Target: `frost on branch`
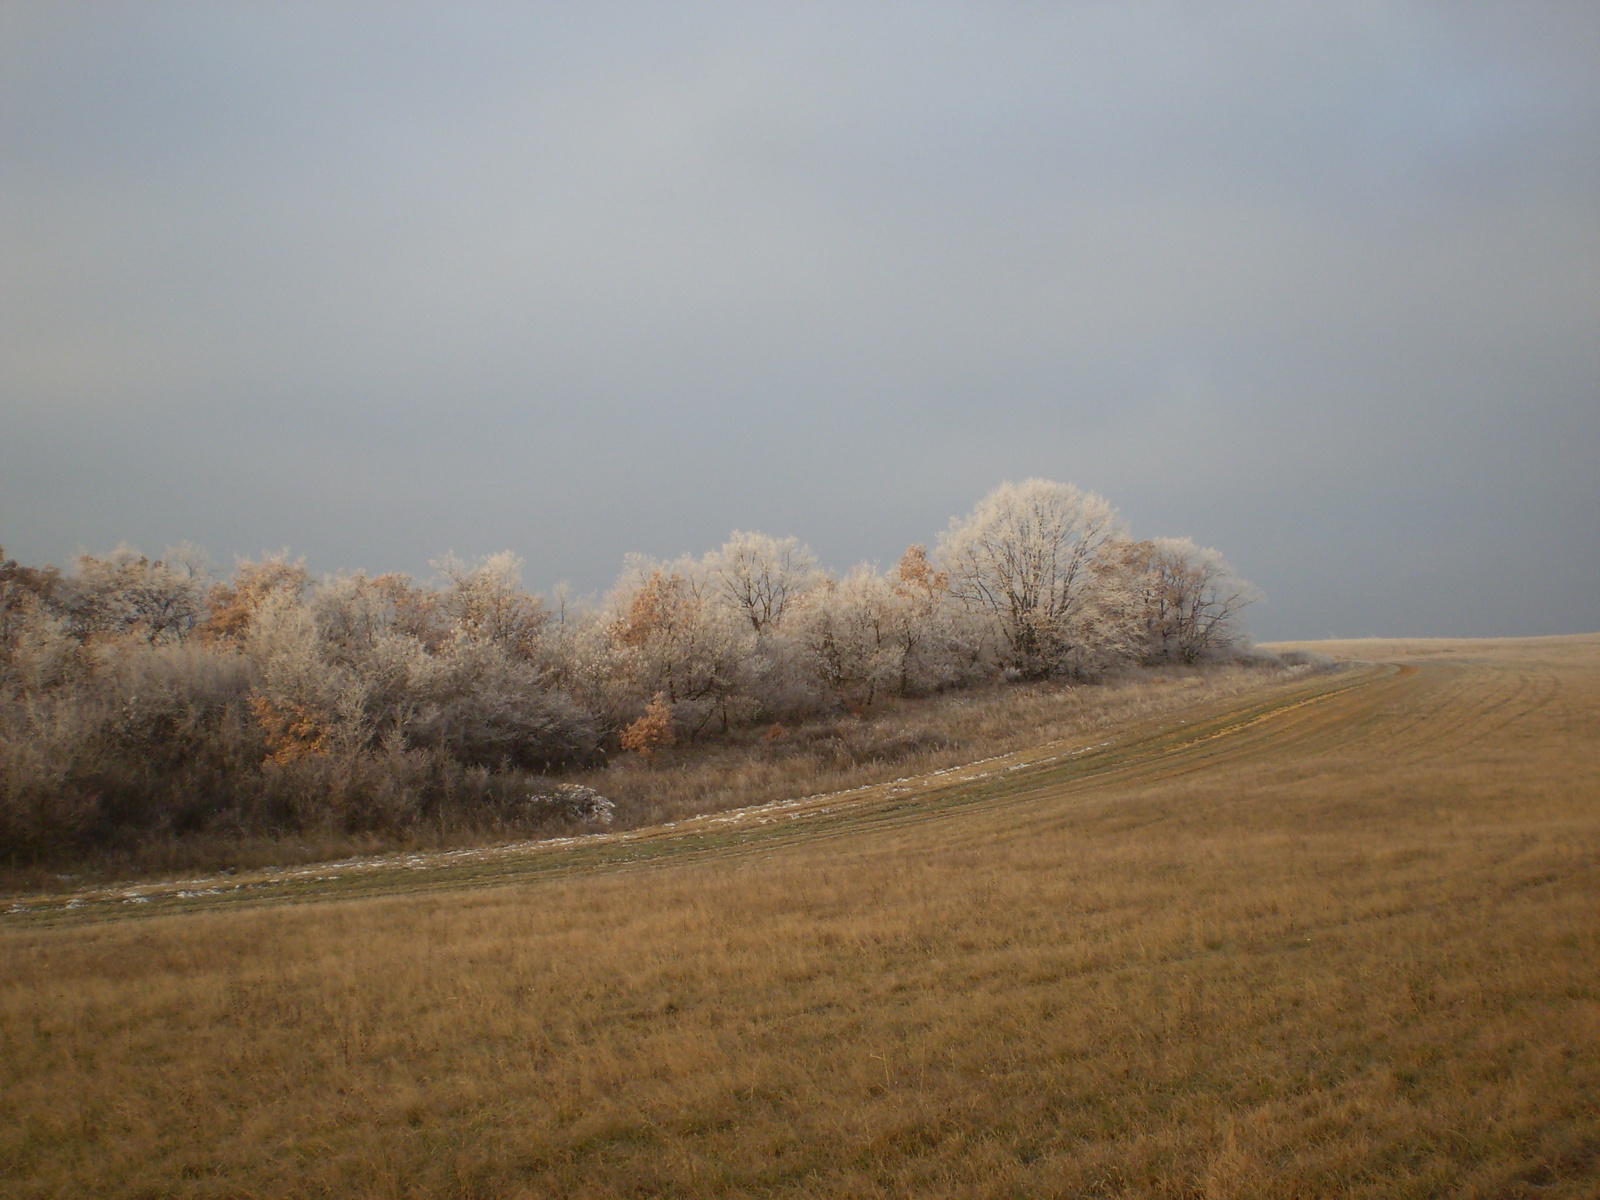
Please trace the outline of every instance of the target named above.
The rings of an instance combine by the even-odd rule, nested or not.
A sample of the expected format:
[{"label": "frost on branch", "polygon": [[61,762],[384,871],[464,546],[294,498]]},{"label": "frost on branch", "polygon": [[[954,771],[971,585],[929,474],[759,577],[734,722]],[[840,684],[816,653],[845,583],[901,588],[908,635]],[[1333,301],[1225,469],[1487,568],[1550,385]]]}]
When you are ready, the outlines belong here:
[{"label": "frost on branch", "polygon": [[1242,610],[1260,597],[1259,590],[1239,576],[1217,550],[1199,547],[1189,539],[1160,538],[1144,541],[1119,543],[1108,557],[1130,594],[1139,641],[1140,661],[1149,664],[1165,662],[1191,663],[1241,645],[1247,639],[1242,624]]},{"label": "frost on branch", "polygon": [[1122,525],[1108,500],[1069,485],[1031,478],[1020,484],[1005,483],[984,497],[968,517],[955,520],[939,540],[939,558],[949,576],[952,596],[988,621],[997,636],[1001,665],[1026,679],[1093,670],[1087,636],[1094,623],[1093,608],[1098,597],[1093,568],[1105,546],[1121,532]]},{"label": "frost on branch", "polygon": [[735,530],[721,549],[706,558],[706,567],[722,599],[736,610],[758,634],[779,627],[791,605],[822,578],[814,555],[794,537],[776,539],[763,534]]}]

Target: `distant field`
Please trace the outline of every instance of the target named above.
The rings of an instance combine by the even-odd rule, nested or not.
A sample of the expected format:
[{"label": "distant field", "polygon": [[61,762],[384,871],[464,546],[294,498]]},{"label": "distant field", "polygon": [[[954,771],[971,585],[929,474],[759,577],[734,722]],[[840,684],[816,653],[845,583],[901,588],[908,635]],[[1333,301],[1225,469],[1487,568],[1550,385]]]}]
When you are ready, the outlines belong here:
[{"label": "distant field", "polygon": [[1576,1197],[1600,1194],[1600,636],[1516,640],[1307,643],[1355,665],[915,779],[601,838],[43,898],[0,915],[0,1192],[18,1196],[1377,1196]]}]

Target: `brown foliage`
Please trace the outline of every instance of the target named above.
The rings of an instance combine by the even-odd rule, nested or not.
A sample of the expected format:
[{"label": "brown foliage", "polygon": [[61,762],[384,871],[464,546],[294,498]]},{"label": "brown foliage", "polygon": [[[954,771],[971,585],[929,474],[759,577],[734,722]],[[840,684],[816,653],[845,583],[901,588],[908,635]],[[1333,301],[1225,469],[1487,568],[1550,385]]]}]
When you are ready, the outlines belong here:
[{"label": "brown foliage", "polygon": [[671,631],[680,623],[683,607],[691,601],[686,595],[687,582],[677,574],[668,575],[657,569],[636,591],[614,632],[615,641],[622,646],[637,648],[646,644],[654,635]]},{"label": "brown foliage", "polygon": [[896,593],[903,597],[924,600],[935,600],[949,591],[949,576],[947,572],[934,570],[928,558],[926,546],[921,544],[913,544],[904,553],[897,566],[897,576]]},{"label": "brown foliage", "polygon": [[60,588],[61,578],[59,569],[51,566],[40,569],[24,566],[4,556],[3,547],[0,547],[0,610],[21,602],[23,596],[31,596],[39,600],[50,600]]},{"label": "brown foliage", "polygon": [[387,602],[390,629],[400,634],[412,637],[430,649],[436,648],[444,638],[447,622],[436,593],[413,584],[404,573],[387,573],[371,578],[369,586]]},{"label": "brown foliage", "polygon": [[201,627],[201,634],[209,640],[240,639],[245,635],[255,614],[271,595],[282,592],[300,595],[310,580],[302,559],[292,564],[280,558],[272,558],[259,563],[244,561],[239,564],[231,584],[216,584],[208,596],[208,615]]},{"label": "brown foliage", "polygon": [[646,762],[652,761],[656,752],[673,744],[676,740],[671,707],[663,694],[658,692],[647,707],[643,715],[624,729],[621,735],[621,745],[626,750],[638,753]]},{"label": "brown foliage", "polygon": [[464,588],[457,591],[450,600],[457,626],[470,637],[499,646],[514,658],[528,660],[535,655],[541,632],[549,617],[538,597],[526,593]]},{"label": "brown foliage", "polygon": [[271,751],[267,761],[282,764],[296,762],[310,755],[324,753],[331,732],[326,717],[311,706],[281,698],[258,693],[251,694],[250,705]]}]

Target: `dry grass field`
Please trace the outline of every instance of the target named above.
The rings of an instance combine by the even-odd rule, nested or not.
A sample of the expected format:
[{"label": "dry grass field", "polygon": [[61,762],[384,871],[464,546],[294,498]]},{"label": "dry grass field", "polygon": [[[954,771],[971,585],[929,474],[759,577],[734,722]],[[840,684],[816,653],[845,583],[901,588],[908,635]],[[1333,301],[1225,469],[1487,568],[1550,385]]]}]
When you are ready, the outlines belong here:
[{"label": "dry grass field", "polygon": [[1501,642],[1370,642],[1316,647],[1366,664],[1243,692],[926,777],[557,844],[235,877],[224,886],[156,885],[18,906],[0,918],[0,1192],[10,1196],[722,1196],[1575,1197],[1600,1195],[1600,635]]}]

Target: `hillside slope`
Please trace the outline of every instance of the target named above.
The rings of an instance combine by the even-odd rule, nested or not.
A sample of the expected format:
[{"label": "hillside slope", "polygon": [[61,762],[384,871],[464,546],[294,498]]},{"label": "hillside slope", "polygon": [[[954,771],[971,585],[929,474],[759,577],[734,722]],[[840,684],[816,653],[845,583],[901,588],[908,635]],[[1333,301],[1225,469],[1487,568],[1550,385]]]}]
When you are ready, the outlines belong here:
[{"label": "hillside slope", "polygon": [[916,779],[646,830],[547,844],[63,898],[0,918],[0,1187],[12,1195],[675,1195],[1582,1196],[1600,1188],[1600,636],[1497,642],[1366,643],[1333,649],[1360,664],[1185,715]]}]

